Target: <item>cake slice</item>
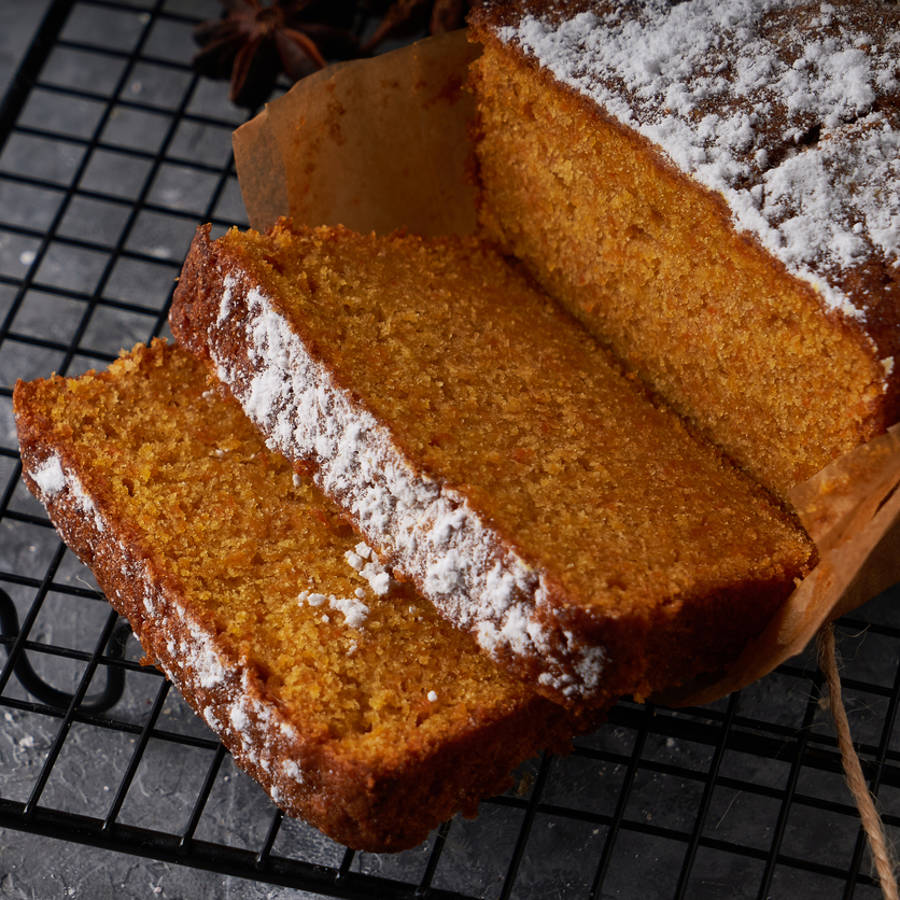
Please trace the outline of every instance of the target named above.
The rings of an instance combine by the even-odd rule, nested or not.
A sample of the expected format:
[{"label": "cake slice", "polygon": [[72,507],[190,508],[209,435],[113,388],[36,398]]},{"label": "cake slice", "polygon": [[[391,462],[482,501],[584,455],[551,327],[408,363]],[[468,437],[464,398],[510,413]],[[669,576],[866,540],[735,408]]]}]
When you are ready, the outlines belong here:
[{"label": "cake slice", "polygon": [[900,405],[900,129],[900,6],[871,0],[686,0],[507,2],[486,0],[471,14],[472,35],[485,49],[472,71],[479,116],[475,128],[481,190],[480,217],[483,233],[510,254],[657,392],[763,483],[782,493],[898,419]]},{"label": "cake slice", "polygon": [[66,543],[90,566],[113,605],[129,620],[149,659],[155,659],[200,716],[218,733],[235,758],[289,814],[302,816],[339,842],[365,850],[397,850],[418,844],[432,828],[459,809],[473,813],[478,799],[505,786],[510,770],[543,746],[563,747],[579,722],[516,681],[479,652],[470,638],[437,618],[430,604],[390,577],[309,480],[295,475],[284,458],[267,450],[257,432],[232,399],[206,381],[206,368],[181,349],[156,341],[149,349],[141,345],[103,372],[17,384],[13,398],[26,484],[45,505]]},{"label": "cake slice", "polygon": [[284,221],[267,234],[232,230],[213,243],[205,227],[195,237],[176,291],[170,321],[178,341],[212,364],[271,445],[296,463],[310,462],[316,482],[340,503],[369,542],[452,622],[474,635],[483,648],[553,698],[573,706],[604,705],[622,694],[642,695],[724,665],[766,621],[810,565],[815,551],[805,534],[782,507],[621,373],[587,333],[492,250],[472,239],[360,235],[342,228],[293,229]]}]

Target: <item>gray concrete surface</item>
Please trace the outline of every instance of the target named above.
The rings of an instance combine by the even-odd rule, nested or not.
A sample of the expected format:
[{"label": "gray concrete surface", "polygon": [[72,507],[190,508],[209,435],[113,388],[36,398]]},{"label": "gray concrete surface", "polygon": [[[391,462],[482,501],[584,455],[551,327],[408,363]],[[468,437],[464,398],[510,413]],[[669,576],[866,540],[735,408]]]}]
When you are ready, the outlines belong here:
[{"label": "gray concrete surface", "polygon": [[0,6],[0,95],[4,92],[48,5],[47,0],[5,0]]}]

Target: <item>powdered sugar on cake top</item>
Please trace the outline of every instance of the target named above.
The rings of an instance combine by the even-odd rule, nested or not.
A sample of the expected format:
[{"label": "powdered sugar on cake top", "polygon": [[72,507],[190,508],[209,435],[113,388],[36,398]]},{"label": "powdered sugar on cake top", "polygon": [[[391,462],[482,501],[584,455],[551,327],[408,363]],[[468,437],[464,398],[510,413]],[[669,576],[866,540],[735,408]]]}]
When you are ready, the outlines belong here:
[{"label": "powdered sugar on cake top", "polygon": [[[866,317],[863,306],[850,297],[841,276],[876,257],[900,268],[900,130],[896,105],[900,94],[900,28],[885,28],[879,39],[866,32],[860,3],[810,4],[795,0],[643,0],[639,3],[595,3],[590,11],[553,19],[526,15],[516,24],[498,28],[500,40],[517,45],[564,83],[598,103],[608,113],[657,145],[676,166],[725,199],[738,229],[749,232],[794,274],[814,285],[828,306],[860,321]],[[884,15],[900,18],[883,3]]]}]

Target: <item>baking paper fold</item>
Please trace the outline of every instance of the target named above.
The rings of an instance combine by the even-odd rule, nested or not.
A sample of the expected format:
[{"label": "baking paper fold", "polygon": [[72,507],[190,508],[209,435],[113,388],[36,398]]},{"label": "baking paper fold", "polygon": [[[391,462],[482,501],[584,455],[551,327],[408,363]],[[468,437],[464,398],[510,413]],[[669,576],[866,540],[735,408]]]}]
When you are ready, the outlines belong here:
[{"label": "baking paper fold", "polygon": [[[462,31],[426,40],[373,59],[338,64],[303,80],[234,133],[235,160],[244,201],[252,227],[265,230],[281,215],[309,225],[342,224],[355,230],[388,233],[402,227],[423,235],[472,234],[476,224],[473,156],[469,132],[473,100],[463,89],[467,65],[477,53]],[[766,627],[725,672],[657,697],[672,706],[709,703],[764,676],[786,660],[802,651],[824,623],[853,609],[900,580],[900,424],[884,435],[840,458],[792,492],[790,498],[820,553],[819,566],[802,581]]]}]

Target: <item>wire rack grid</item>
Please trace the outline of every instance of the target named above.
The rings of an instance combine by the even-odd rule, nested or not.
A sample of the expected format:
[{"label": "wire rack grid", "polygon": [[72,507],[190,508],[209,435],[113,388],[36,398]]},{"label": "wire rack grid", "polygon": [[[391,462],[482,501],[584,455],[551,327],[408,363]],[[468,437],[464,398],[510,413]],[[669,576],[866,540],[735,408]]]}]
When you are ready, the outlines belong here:
[{"label": "wire rack grid", "polygon": [[[14,379],[80,372],[112,361],[122,347],[166,333],[166,313],[174,279],[196,224],[210,220],[218,231],[244,220],[230,153],[230,134],[244,116],[226,101],[227,87],[200,79],[190,69],[192,25],[218,11],[218,3],[91,0],[52,3],[0,110],[0,626],[0,849],[5,829],[63,841],[303,890],[307,896],[410,898],[603,897],[630,898],[879,897],[857,813],[843,783],[840,759],[813,657],[804,655],[747,690],[705,708],[677,710],[623,703],[612,711],[608,724],[563,757],[545,756],[520,768],[513,791],[483,802],[478,819],[447,822],[419,848],[399,855],[354,854],[300,822],[284,818],[154,669],[140,664],[141,649],[104,601],[89,572],[65,548],[22,483],[10,400]],[[866,775],[894,840],[900,833],[900,609],[894,589],[838,624],[846,703]]]}]

